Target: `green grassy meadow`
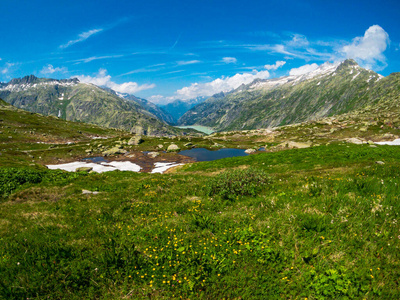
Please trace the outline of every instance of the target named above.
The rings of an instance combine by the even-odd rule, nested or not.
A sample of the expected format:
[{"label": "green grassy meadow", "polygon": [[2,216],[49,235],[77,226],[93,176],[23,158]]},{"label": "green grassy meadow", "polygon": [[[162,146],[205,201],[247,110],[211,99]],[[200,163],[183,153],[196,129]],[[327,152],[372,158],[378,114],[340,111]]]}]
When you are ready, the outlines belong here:
[{"label": "green grassy meadow", "polygon": [[[150,174],[115,171],[100,174],[70,173],[25,166],[17,168],[0,167],[0,299],[400,299],[400,227],[399,223],[400,201],[400,152],[398,147],[333,143],[328,145],[274,152],[185,165],[170,174]],[[96,194],[83,194],[82,190],[100,192]]]}]

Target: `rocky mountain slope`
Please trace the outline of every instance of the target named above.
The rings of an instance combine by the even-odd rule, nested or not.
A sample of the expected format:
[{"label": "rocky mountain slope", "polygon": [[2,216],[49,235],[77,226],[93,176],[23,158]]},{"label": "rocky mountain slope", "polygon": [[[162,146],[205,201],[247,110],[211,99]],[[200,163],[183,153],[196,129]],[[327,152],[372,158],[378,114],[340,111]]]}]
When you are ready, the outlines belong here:
[{"label": "rocky mountain slope", "polygon": [[85,122],[107,127],[123,129],[134,133],[152,135],[164,135],[181,133],[181,130],[172,127],[158,120],[156,116],[147,110],[137,102],[124,99],[114,93],[91,84],[80,83],[78,79],[54,80],[56,79],[38,78],[32,75],[19,79],[14,79],[7,83],[0,84],[0,98],[17,107],[33,112],[60,117],[67,120]]},{"label": "rocky mountain slope", "polygon": [[199,104],[204,102],[207,98],[208,97],[199,97],[185,101],[181,100],[176,100],[173,102],[160,106],[160,108],[172,117],[173,122],[168,124],[177,124],[179,119],[189,110],[195,106]]},{"label": "rocky mountain slope", "polygon": [[139,98],[133,95],[124,95],[124,98],[135,102],[140,105],[148,112],[152,114],[157,118],[170,125],[174,125],[176,123],[176,119],[167,111],[153,103],[145,99]]},{"label": "rocky mountain slope", "polygon": [[325,63],[316,70],[306,74],[295,76],[290,76],[269,80],[257,80],[248,85],[244,85],[222,97],[219,95],[211,97],[201,104],[188,111],[178,122],[182,125],[202,125],[212,127],[219,131],[263,128],[274,127],[282,125],[297,123],[350,112],[385,100],[389,101],[400,96],[400,86],[398,80],[398,74],[394,74],[384,77],[372,71],[361,68],[355,61],[350,60],[335,64]]}]

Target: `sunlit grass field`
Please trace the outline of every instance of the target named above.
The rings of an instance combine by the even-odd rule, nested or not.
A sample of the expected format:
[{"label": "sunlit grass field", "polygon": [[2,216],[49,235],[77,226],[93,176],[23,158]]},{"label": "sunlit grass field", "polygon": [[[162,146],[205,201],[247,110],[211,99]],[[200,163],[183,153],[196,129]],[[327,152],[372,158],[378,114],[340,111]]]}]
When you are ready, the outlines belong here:
[{"label": "sunlit grass field", "polygon": [[[0,172],[0,275],[0,298],[5,299],[372,299],[400,299],[400,229],[399,220],[400,152],[398,147],[338,144],[332,145],[298,149],[185,165],[171,174],[143,174],[116,171],[100,174],[75,173],[23,168],[18,169],[2,168]],[[98,191],[98,194],[83,194],[81,190]]]}]

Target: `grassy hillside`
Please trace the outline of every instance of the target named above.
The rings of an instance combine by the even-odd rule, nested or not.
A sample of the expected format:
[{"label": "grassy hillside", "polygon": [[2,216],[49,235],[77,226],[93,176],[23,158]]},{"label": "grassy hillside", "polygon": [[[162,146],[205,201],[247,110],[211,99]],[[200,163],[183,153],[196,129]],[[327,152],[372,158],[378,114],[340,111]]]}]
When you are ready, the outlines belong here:
[{"label": "grassy hillside", "polygon": [[[389,101],[339,117],[281,127],[273,131],[261,130],[217,133],[205,138],[190,136],[167,138],[145,137],[141,145],[126,145],[131,136],[127,132],[112,130],[22,111],[0,101],[0,280],[0,299],[283,299],[398,299],[400,295],[400,228],[399,221],[400,153],[395,146],[370,145],[365,142],[398,138],[400,121],[395,110],[397,104]],[[48,170],[42,164],[72,161],[90,155],[101,155],[101,151],[118,145],[133,155],[143,155],[141,151],[155,151],[174,143],[183,149],[191,147],[189,143],[214,150],[223,147],[256,148],[265,146],[267,152],[241,157],[208,162],[186,164],[166,174],[155,174],[114,171],[101,174],[80,172],[72,173]],[[355,145],[344,141],[355,136],[365,144]],[[291,149],[294,142],[312,146],[304,149]],[[175,154],[163,152],[173,161]]]},{"label": "grassy hillside", "polygon": [[[31,179],[0,204],[0,236],[3,245],[0,249],[0,296],[6,299],[36,298],[69,299],[91,298],[108,299],[132,298],[137,299],[266,299],[337,299],[341,298],[396,299],[400,296],[399,218],[400,154],[395,147],[383,146],[372,148],[367,145],[334,144],[325,146],[256,155],[187,165],[174,174],[158,175],[117,172],[93,174],[35,171],[24,176]],[[17,181],[9,176],[10,169],[1,169],[1,180]],[[83,195],[82,189],[101,192],[96,195]]]}]

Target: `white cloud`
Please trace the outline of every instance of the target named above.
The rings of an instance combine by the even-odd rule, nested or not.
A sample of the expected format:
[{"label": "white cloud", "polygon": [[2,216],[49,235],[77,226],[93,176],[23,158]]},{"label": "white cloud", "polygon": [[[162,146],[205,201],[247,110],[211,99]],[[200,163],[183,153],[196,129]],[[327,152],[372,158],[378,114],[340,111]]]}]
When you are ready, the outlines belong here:
[{"label": "white cloud", "polygon": [[82,63],[88,63],[92,61],[106,59],[115,58],[119,58],[125,56],[123,55],[110,55],[106,56],[94,56],[86,58],[75,60],[71,62]]},{"label": "white cloud", "polygon": [[85,41],[87,39],[91,36],[104,30],[100,28],[101,29],[93,29],[82,33],[78,35],[78,38],[74,40],[71,40],[65,44],[60,46],[60,48],[64,49],[75,44],[79,42]]},{"label": "white cloud", "polygon": [[292,40],[288,41],[286,44],[291,47],[298,48],[303,48],[309,46],[310,43],[309,42],[306,37],[306,36],[299,34],[293,34],[293,36]]},{"label": "white cloud", "polygon": [[235,63],[233,64],[237,63],[237,59],[234,57],[223,57],[222,61],[225,63],[229,64],[230,63]]},{"label": "white cloud", "polygon": [[177,61],[176,63],[180,66],[185,65],[196,64],[202,62],[198,60],[191,60],[189,61]]},{"label": "white cloud", "polygon": [[1,68],[1,73],[4,74],[10,73],[9,72],[11,67],[12,67],[16,64],[14,63],[6,63],[4,68],[2,70]]},{"label": "white cloud", "polygon": [[386,49],[390,41],[388,33],[384,29],[378,25],[373,25],[366,30],[364,36],[354,38],[351,44],[346,45],[342,47],[339,51],[341,53],[347,58],[352,58],[360,62],[363,66],[376,69],[383,66],[383,68],[386,67],[386,58],[383,53]]},{"label": "white cloud", "polygon": [[173,97],[167,97],[160,95],[154,95],[147,98],[147,100],[156,104],[162,105],[165,104],[172,102],[177,99]]},{"label": "white cloud", "polygon": [[229,77],[222,77],[206,83],[193,83],[189,86],[183,88],[176,91],[174,97],[176,99],[186,100],[195,98],[201,96],[211,96],[222,91],[227,92],[237,88],[243,84],[248,84],[258,78],[267,79],[270,75],[268,71],[254,71],[251,73],[238,73],[233,76]]},{"label": "white cloud", "polygon": [[315,63],[311,64],[307,64],[298,68],[292,68],[289,73],[291,75],[300,75],[308,73],[313,71],[317,69],[318,67],[319,66]]},{"label": "white cloud", "polygon": [[56,73],[66,73],[68,71],[67,68],[63,67],[59,68],[59,67],[54,68],[53,65],[49,64],[45,66],[44,66],[42,70],[40,71],[41,73],[46,75]]},{"label": "white cloud", "polygon": [[266,68],[264,69],[271,70],[276,70],[286,64],[286,61],[276,61],[276,63],[271,65],[268,65],[268,64],[264,66]]},{"label": "white cloud", "polygon": [[94,84],[98,86],[104,86],[112,89],[115,91],[122,93],[134,94],[140,91],[154,88],[156,84],[146,84],[140,85],[135,82],[127,82],[120,84],[113,82],[110,75],[107,75],[107,70],[103,69],[100,69],[97,75],[94,77],[88,75],[84,75],[74,76],[74,77],[78,78],[80,82],[86,83],[90,83]]}]

